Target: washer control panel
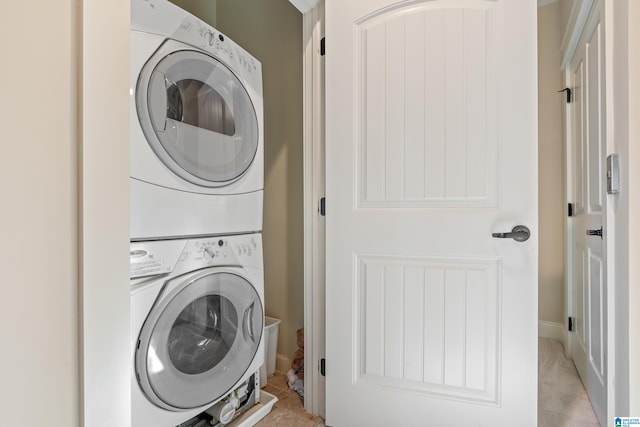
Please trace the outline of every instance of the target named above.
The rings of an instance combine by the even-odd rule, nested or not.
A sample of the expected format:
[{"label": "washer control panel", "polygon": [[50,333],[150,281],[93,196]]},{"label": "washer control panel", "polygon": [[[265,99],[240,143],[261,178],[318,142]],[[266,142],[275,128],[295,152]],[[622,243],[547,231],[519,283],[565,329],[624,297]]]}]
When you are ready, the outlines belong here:
[{"label": "washer control panel", "polygon": [[186,240],[176,240],[141,242],[132,242],[130,248],[130,279],[171,273],[177,274],[213,266],[237,266],[261,268],[263,267],[261,234],[251,234],[202,238]]},{"label": "washer control panel", "polygon": [[258,249],[258,236],[254,235],[248,235],[246,236],[235,236],[215,238],[209,239],[195,240],[197,258],[209,262],[219,262],[237,264],[245,264],[249,258],[262,254]]},{"label": "washer control panel", "polygon": [[172,271],[186,245],[185,241],[177,241],[137,242],[132,242],[130,246],[130,279],[169,273]]}]

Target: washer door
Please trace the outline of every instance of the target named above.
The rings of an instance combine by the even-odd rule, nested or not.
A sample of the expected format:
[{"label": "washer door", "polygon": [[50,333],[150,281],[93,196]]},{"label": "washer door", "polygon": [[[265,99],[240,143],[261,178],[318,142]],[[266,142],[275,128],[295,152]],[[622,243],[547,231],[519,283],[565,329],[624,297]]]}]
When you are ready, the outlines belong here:
[{"label": "washer door", "polygon": [[199,186],[212,187],[224,186],[236,180],[245,173],[250,166],[258,150],[259,136],[258,122],[253,104],[244,86],[232,71],[214,57],[170,40],[165,42],[142,68],[136,89],[136,103],[139,120],[144,134],[154,152],[167,167],[180,177]]},{"label": "washer door", "polygon": [[[258,293],[245,278],[233,272],[217,270],[210,270],[174,279],[164,289],[173,288],[168,296],[155,304],[142,328],[135,356],[136,375],[142,389],[151,402],[160,407],[174,411],[195,408],[211,403],[228,392],[248,369],[256,354],[262,336],[264,312]],[[176,279],[180,283],[173,289]]]}]

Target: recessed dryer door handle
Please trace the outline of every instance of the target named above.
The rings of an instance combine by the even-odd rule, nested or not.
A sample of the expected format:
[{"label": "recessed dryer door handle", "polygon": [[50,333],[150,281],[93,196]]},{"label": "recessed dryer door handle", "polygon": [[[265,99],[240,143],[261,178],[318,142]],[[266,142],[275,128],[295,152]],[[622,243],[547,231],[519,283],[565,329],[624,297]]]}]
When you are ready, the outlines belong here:
[{"label": "recessed dryer door handle", "polygon": [[492,233],[492,237],[497,238],[511,238],[518,242],[523,242],[527,241],[530,237],[530,231],[527,226],[520,225],[516,225],[511,232]]}]

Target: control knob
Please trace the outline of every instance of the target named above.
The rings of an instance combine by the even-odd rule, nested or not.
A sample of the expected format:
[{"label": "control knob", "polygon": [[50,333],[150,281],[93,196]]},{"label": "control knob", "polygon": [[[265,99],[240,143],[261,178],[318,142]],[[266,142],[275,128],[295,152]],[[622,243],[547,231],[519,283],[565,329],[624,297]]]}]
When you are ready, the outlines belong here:
[{"label": "control knob", "polygon": [[207,246],[206,248],[205,246],[203,253],[203,257],[208,260],[211,260],[215,258],[216,254],[212,248]]},{"label": "control knob", "polygon": [[213,32],[209,31],[207,31],[204,35],[205,38],[209,46],[213,46],[215,42],[215,35]]}]

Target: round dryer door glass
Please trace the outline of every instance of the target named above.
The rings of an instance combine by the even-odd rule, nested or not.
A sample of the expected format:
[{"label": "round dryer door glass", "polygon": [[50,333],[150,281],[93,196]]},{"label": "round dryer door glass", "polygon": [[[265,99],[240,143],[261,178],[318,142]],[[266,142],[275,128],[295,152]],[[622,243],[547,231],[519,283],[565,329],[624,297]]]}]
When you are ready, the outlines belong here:
[{"label": "round dryer door glass", "polygon": [[157,62],[150,60],[141,71],[142,84],[138,84],[136,97],[140,122],[146,137],[155,153],[174,173],[197,185],[212,186],[226,185],[241,176],[250,166],[257,152],[259,139],[258,123],[255,110],[247,90],[233,72],[218,60],[206,54],[191,50],[179,50],[163,57]]},{"label": "round dryer door glass", "polygon": [[212,402],[230,391],[247,371],[257,352],[262,335],[264,314],[260,298],[254,287],[243,276],[230,272],[210,272],[206,271],[175,279],[169,284],[160,299],[152,309],[141,331],[135,357],[136,374],[142,389],[150,400],[160,407],[172,410],[196,408]]}]

